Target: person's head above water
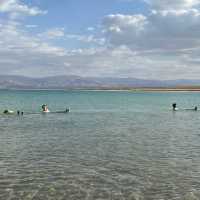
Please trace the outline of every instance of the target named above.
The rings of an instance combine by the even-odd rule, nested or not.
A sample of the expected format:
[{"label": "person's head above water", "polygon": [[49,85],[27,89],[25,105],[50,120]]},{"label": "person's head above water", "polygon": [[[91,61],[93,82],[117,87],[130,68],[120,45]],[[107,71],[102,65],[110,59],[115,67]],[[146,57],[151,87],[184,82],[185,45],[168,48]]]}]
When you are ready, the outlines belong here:
[{"label": "person's head above water", "polygon": [[174,103],[172,105],[173,111],[174,111],[178,110],[177,105],[178,104]]},{"label": "person's head above water", "polygon": [[47,105],[43,104],[42,106],[42,110],[46,110],[45,109]]},{"label": "person's head above water", "polygon": [[178,104],[174,103],[172,105],[173,108],[176,108],[176,105]]},{"label": "person's head above water", "polygon": [[47,106],[48,105],[44,104],[42,106],[42,111],[44,112],[48,112],[49,111]]}]

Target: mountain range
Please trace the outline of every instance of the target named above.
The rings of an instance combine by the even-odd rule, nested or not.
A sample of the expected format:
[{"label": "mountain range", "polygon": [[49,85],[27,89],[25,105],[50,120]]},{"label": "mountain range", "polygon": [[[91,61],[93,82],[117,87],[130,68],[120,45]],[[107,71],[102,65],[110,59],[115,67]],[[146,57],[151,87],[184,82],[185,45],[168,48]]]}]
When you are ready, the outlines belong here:
[{"label": "mountain range", "polygon": [[111,78],[95,77],[91,77],[69,76],[58,76],[38,78],[33,78],[21,76],[7,75],[0,75],[0,89],[120,89],[143,88],[167,88],[182,87],[187,86],[185,87],[190,87],[194,86],[195,87],[200,86],[200,80],[178,79],[180,80],[151,80],[132,78],[117,78],[109,77]]}]

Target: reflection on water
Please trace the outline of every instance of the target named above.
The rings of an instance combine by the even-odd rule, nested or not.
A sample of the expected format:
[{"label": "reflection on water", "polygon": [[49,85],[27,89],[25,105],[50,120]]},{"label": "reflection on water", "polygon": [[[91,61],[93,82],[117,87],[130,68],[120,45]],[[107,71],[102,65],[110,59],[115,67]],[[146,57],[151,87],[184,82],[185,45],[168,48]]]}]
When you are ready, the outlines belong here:
[{"label": "reflection on water", "polygon": [[[109,110],[102,106],[102,109],[94,109],[78,111],[67,114],[35,115],[26,115],[18,117],[12,116],[0,116],[0,199],[4,200],[25,199],[43,200],[46,199],[55,200],[68,199],[77,200],[81,199],[96,200],[110,199],[115,200],[167,200],[171,199],[186,200],[193,200],[200,199],[200,137],[199,133],[200,127],[199,123],[200,117],[200,112],[180,112],[174,113],[160,107],[160,112],[152,112],[150,105],[139,112],[137,107],[134,111],[134,104],[130,109],[125,109],[121,110],[115,109]],[[128,101],[131,97],[127,96]]]}]

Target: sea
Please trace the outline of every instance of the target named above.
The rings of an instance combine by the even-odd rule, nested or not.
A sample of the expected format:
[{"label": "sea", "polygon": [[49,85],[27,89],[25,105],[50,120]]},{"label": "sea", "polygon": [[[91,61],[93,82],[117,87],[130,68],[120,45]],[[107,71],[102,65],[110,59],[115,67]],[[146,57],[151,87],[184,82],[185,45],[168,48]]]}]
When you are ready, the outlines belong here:
[{"label": "sea", "polygon": [[[200,92],[156,92],[110,91],[34,91],[0,90],[0,113],[7,109],[24,111],[24,116],[0,114],[0,200],[195,200],[200,199]],[[47,104],[51,111],[60,111],[70,108],[70,113],[54,113],[40,114],[42,104]],[[173,112],[170,105],[176,101],[179,111]],[[199,111],[183,110],[192,108],[199,105]]]}]

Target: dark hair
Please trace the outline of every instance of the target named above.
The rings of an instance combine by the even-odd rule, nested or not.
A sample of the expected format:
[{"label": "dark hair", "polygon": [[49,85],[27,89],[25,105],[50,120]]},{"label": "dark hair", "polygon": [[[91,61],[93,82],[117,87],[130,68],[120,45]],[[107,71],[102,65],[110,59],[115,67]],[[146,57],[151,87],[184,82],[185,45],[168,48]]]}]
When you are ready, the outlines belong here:
[{"label": "dark hair", "polygon": [[176,103],[174,103],[171,105],[175,108],[176,107]]}]

